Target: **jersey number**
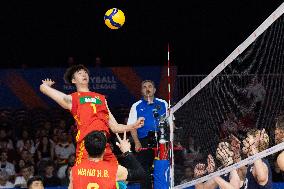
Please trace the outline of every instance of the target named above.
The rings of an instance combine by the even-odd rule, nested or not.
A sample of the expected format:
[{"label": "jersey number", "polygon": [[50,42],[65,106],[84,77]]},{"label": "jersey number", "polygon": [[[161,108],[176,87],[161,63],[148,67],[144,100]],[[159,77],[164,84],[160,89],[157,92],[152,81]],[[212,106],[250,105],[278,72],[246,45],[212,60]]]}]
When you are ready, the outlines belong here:
[{"label": "jersey number", "polygon": [[89,104],[92,106],[94,113],[97,113],[96,109],[96,105],[94,104]]},{"label": "jersey number", "polygon": [[87,189],[99,189],[99,185],[96,183],[90,183],[87,185]]}]

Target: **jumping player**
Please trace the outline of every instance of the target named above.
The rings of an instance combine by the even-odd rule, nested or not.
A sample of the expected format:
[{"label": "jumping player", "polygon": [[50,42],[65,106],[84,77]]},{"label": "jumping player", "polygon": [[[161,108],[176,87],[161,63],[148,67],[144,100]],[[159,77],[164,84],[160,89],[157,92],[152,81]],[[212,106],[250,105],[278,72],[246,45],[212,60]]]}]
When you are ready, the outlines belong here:
[{"label": "jumping player", "polygon": [[[76,153],[76,164],[80,164],[82,160],[87,158],[87,153],[84,146],[84,137],[88,134],[93,131],[104,131],[106,136],[109,137],[110,133],[109,128],[115,133],[119,133],[130,130],[140,128],[144,123],[144,118],[140,118],[133,124],[126,125],[118,124],[109,109],[107,103],[107,101],[104,95],[94,92],[89,91],[89,71],[85,66],[81,65],[74,65],[66,70],[64,77],[66,83],[75,85],[77,91],[69,95],[55,89],[52,86],[55,82],[49,79],[42,80],[42,84],[40,86],[40,91],[51,98],[56,102],[62,107],[70,111],[76,121],[78,130],[76,137],[77,144]],[[106,151],[104,156],[104,160],[109,161],[116,161],[116,159],[110,148],[110,144],[107,144]]]}]

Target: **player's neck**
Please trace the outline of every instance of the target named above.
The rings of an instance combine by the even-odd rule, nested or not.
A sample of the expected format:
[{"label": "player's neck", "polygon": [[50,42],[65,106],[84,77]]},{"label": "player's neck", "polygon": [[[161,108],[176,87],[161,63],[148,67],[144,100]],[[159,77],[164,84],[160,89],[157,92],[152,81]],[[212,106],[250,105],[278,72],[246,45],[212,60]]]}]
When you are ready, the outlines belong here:
[{"label": "player's neck", "polygon": [[89,158],[90,161],[98,162],[103,160],[103,157],[96,158],[90,157]]},{"label": "player's neck", "polygon": [[89,87],[87,86],[77,86],[77,91],[80,92],[90,92]]}]

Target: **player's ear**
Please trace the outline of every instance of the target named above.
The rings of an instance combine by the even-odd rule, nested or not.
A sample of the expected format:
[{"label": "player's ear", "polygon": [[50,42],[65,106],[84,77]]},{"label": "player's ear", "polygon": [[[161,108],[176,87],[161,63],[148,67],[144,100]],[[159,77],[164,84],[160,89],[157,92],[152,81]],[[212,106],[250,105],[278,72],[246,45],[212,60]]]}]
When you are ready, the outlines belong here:
[{"label": "player's ear", "polygon": [[73,85],[74,84],[76,83],[74,76],[71,81]]},{"label": "player's ear", "polygon": [[155,86],[153,91],[154,93],[155,95],[156,90]]}]

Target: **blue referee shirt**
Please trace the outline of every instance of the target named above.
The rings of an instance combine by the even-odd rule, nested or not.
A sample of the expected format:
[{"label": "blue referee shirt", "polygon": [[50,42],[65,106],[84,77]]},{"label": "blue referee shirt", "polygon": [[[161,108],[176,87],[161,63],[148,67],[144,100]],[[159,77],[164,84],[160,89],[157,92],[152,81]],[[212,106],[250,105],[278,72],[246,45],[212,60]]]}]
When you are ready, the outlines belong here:
[{"label": "blue referee shirt", "polygon": [[167,115],[167,111],[168,105],[166,101],[155,97],[152,104],[148,104],[148,101],[147,101],[142,98],[142,99],[133,104],[130,111],[128,120],[127,124],[132,124],[136,122],[139,117],[144,117],[145,119],[144,126],[138,129],[137,130],[138,138],[143,138],[147,137],[149,131],[159,131],[157,120],[152,113],[156,110],[158,112],[159,116],[163,116]]}]

